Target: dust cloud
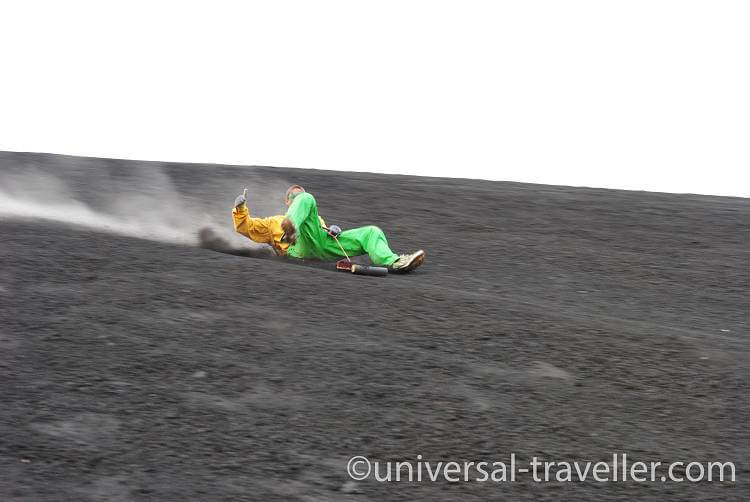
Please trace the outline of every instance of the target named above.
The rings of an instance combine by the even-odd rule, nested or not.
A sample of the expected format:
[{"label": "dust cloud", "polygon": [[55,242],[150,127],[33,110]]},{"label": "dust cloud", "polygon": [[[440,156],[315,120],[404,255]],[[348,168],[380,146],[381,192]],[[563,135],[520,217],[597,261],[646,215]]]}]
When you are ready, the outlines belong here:
[{"label": "dust cloud", "polygon": [[[90,166],[72,166],[70,170],[54,173],[28,165],[0,172],[0,219],[41,220],[62,225],[87,228],[96,231],[180,245],[196,245],[213,249],[218,242],[224,252],[253,255],[255,250],[262,255],[265,246],[251,242],[233,231],[230,212],[234,198],[243,188],[244,180],[217,180],[204,186],[190,187],[189,193],[181,192],[164,168],[158,165],[146,164],[129,170],[94,169]],[[280,210],[280,197],[288,185],[285,180],[262,181],[256,180],[252,185],[253,204],[260,216],[263,211],[276,212]]]}]

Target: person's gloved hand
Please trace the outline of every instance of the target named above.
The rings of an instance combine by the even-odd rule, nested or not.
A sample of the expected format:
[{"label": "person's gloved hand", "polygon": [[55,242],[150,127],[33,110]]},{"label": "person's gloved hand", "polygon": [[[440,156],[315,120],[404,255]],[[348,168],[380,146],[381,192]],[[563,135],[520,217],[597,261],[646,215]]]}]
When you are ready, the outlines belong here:
[{"label": "person's gloved hand", "polygon": [[342,232],[341,228],[336,225],[331,225],[327,230],[329,235],[333,237],[338,237],[341,233]]},{"label": "person's gloved hand", "polygon": [[281,226],[284,232],[283,240],[292,244],[296,242],[297,235],[296,234],[296,230],[290,218],[287,217],[282,221]]},{"label": "person's gloved hand", "polygon": [[245,188],[242,194],[238,196],[235,200],[234,205],[236,207],[246,204],[247,200],[246,198],[247,192],[247,188]]}]

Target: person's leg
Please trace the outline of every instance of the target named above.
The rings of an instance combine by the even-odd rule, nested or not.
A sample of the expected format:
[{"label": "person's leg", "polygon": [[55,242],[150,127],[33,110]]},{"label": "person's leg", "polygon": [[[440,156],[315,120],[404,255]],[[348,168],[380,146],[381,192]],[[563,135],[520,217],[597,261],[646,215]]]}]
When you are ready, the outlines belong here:
[{"label": "person's leg", "polygon": [[292,221],[297,233],[297,240],[287,251],[288,255],[297,258],[304,258],[329,259],[333,258],[327,250],[327,240],[332,240],[321,226],[315,199],[311,193],[300,193],[295,198],[285,215]]},{"label": "person's leg", "polygon": [[[310,193],[302,193],[296,196],[286,215],[292,222],[297,232],[297,242],[288,249],[288,255],[297,258],[312,258],[326,260],[344,258],[344,254],[334,238],[328,235],[321,226],[315,199]],[[375,226],[365,226],[344,231],[338,237],[339,243],[349,257],[368,254],[372,263],[378,266],[391,266],[400,256],[392,251],[382,230]]]},{"label": "person's leg", "polygon": [[[374,265],[381,266],[389,266],[398,259],[398,255],[392,251],[382,230],[375,226],[366,226],[343,231],[338,237],[338,241],[349,256],[356,256],[364,254],[368,254],[370,259]],[[344,257],[341,250],[332,237],[328,236],[325,250],[339,257]]]}]

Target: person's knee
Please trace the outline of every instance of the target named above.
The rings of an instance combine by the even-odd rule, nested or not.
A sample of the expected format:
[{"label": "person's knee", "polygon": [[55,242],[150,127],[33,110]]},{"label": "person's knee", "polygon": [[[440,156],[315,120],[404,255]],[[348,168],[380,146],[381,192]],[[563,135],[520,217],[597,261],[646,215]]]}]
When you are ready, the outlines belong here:
[{"label": "person's knee", "polygon": [[296,195],[292,204],[291,208],[301,208],[306,214],[312,207],[316,207],[316,203],[315,199],[312,194],[305,192]]},{"label": "person's knee", "polygon": [[299,193],[295,198],[295,203],[298,199],[300,202],[298,203],[309,205],[309,204],[313,204],[313,206],[316,202],[315,199],[313,195],[307,192],[302,192],[304,193]]},{"label": "person's knee", "polygon": [[368,232],[374,235],[384,235],[384,233],[380,227],[372,225],[366,227],[368,230]]}]

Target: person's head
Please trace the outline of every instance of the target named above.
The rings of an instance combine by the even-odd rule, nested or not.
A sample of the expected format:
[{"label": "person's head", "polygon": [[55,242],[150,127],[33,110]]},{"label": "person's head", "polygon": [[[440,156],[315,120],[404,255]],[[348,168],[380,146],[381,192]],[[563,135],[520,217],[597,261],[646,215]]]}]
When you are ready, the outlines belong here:
[{"label": "person's head", "polygon": [[305,189],[300,185],[295,184],[289,187],[286,192],[285,197],[285,202],[287,206],[290,206],[295,197],[299,194],[305,192]]}]

